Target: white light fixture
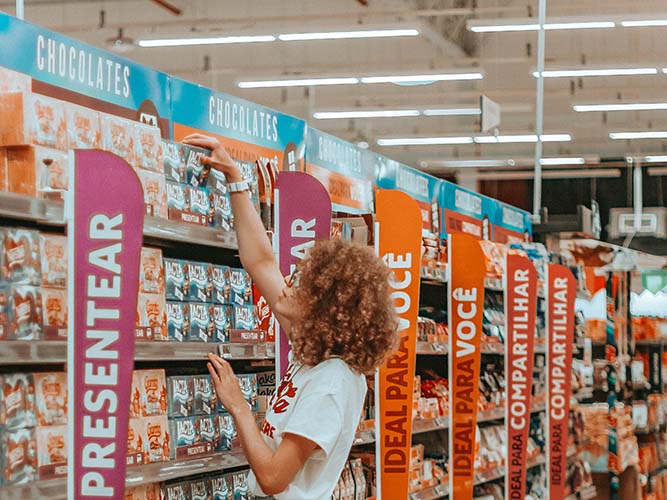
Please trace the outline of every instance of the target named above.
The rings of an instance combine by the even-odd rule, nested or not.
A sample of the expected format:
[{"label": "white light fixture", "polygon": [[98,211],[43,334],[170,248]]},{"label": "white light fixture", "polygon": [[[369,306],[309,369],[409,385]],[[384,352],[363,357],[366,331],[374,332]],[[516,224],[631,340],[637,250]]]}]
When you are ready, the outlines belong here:
[{"label": "white light fixture", "polygon": [[608,135],[613,140],[623,140],[646,139],[667,139],[667,131],[647,131],[643,132],[613,132]]},{"label": "white light fixture", "polygon": [[338,78],[316,78],[298,79],[276,80],[246,81],[238,82],[238,87],[243,88],[268,88],[289,87],[312,86],[341,85],[350,85],[359,83],[359,79],[352,77],[342,77]]},{"label": "white light fixture", "polygon": [[472,72],[470,73],[456,73],[434,74],[404,75],[375,76],[361,77],[361,82],[366,84],[387,83],[393,83],[397,84],[408,83],[430,83],[442,81],[483,80],[483,74],[478,72]]},{"label": "white light fixture", "polygon": [[[474,138],[474,141],[479,144],[494,144],[517,143],[537,143],[537,135],[533,134],[525,134],[523,135],[510,135],[488,136],[479,136]],[[541,137],[542,142],[568,142],[572,140],[571,134],[543,134]]]},{"label": "white light fixture", "polygon": [[[568,170],[544,170],[541,176],[545,179],[561,179],[584,178],[616,178],[621,177],[621,169],[570,169]],[[533,179],[535,175],[533,171],[515,171],[511,172],[481,172],[477,174],[477,180],[520,180]]]},{"label": "white light fixture", "polygon": [[662,71],[663,73],[667,74],[667,68],[663,68]]},{"label": "white light fixture", "polygon": [[[478,144],[498,144],[521,143],[533,143],[537,142],[537,135],[525,134],[527,135],[484,136],[468,137],[470,136],[456,137],[398,138],[380,139],[376,142],[381,146],[405,146],[428,145],[444,145],[467,144],[477,143]],[[568,142],[572,140],[571,134],[542,134],[542,142]]]},{"label": "white light fixture", "polygon": [[594,21],[590,22],[569,22],[549,23],[545,24],[545,30],[561,30],[584,29],[599,29],[612,28],[616,27],[616,23],[612,21]]},{"label": "white light fixture", "polygon": [[420,162],[425,168],[434,167],[457,169],[460,168],[480,168],[503,167],[511,167],[516,165],[515,161],[511,159],[462,159],[460,160],[423,160]]},{"label": "white light fixture", "polygon": [[430,145],[448,145],[473,144],[473,137],[465,136],[463,137],[439,137],[409,138],[411,137],[403,138],[394,138],[378,139],[376,143],[380,146],[407,146]]},{"label": "white light fixture", "polygon": [[[614,76],[655,75],[659,73],[657,68],[612,68],[608,69],[583,69],[561,70],[549,70],[541,72],[544,78],[582,77]],[[533,76],[537,78],[539,75],[537,71],[533,72]]]},{"label": "white light fixture", "polygon": [[387,29],[383,30],[370,30],[348,31],[326,32],[297,33],[281,34],[277,37],[282,41],[297,41],[320,40],[347,39],[376,38],[409,37],[417,36],[421,33],[416,29]]},{"label": "white light fixture", "polygon": [[654,155],[652,156],[645,156],[643,159],[644,162],[651,163],[659,163],[666,162],[667,164],[667,155]]},{"label": "white light fixture", "polygon": [[662,102],[658,103],[637,103],[615,104],[602,104],[580,105],[574,105],[573,108],[575,112],[602,112],[625,111],[640,111],[663,110],[667,110],[667,102]]},{"label": "white light fixture", "polygon": [[660,27],[667,26],[667,19],[654,19],[650,20],[644,20],[622,21],[620,26],[627,27]]},{"label": "white light fixture", "polygon": [[138,45],[145,48],[160,47],[189,46],[202,45],[234,44],[272,42],[277,38],[271,35],[260,35],[254,36],[249,35],[245,36],[204,37],[194,38],[181,38],[161,39],[139,40]]},{"label": "white light fixture", "polygon": [[402,117],[415,117],[420,115],[420,110],[360,110],[358,111],[328,111],[314,112],[312,116],[316,119],[344,119],[367,118],[379,118]]},{"label": "white light fixture", "polygon": [[586,162],[585,158],[581,157],[574,157],[570,158],[542,158],[539,163],[544,166],[574,165],[584,165]]},{"label": "white light fixture", "polygon": [[[471,32],[480,33],[518,32],[525,31],[535,31],[539,30],[539,24],[533,22],[523,23],[499,24],[495,25],[489,24],[479,24],[469,23],[468,28]],[[583,22],[568,22],[546,23],[544,26],[545,30],[567,30],[612,28],[616,27],[615,21],[585,21]]]},{"label": "white light fixture", "polygon": [[423,115],[428,116],[457,116],[478,115],[482,114],[480,108],[442,108],[440,109],[426,109],[423,111]]},{"label": "white light fixture", "polygon": [[473,32],[478,33],[485,33],[508,32],[531,31],[537,31],[539,28],[539,24],[533,23],[529,24],[520,24],[500,25],[492,26],[494,25],[474,26],[469,26],[468,29]]}]

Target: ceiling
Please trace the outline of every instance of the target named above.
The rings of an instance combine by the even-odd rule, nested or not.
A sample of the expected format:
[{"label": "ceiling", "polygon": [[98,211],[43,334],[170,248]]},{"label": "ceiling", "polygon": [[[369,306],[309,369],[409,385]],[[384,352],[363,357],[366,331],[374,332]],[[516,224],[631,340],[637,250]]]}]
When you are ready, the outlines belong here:
[{"label": "ceiling", "polygon": [[[26,0],[26,19],[101,47],[122,28],[125,36],[134,39],[247,35],[379,29],[417,29],[419,36],[373,39],[276,42],[158,48],[136,48],[124,55],[140,63],[239,96],[309,120],[312,125],[350,141],[370,143],[372,149],[416,167],[439,174],[447,169],[441,162],[459,158],[509,158],[529,162],[534,154],[534,144],[478,144],[402,146],[378,146],[377,141],[383,138],[444,137],[480,136],[480,116],[424,116],[392,118],[314,120],[313,112],[390,109],[476,108],[482,93],[500,104],[503,113],[499,134],[535,134],[537,31],[475,33],[468,29],[472,24],[496,25],[536,23],[537,0],[369,0],[365,6],[361,0],[256,0],[252,1],[170,0],[183,14],[176,15],[150,0],[96,1]],[[589,158],[657,154],[667,150],[667,139],[610,140],[609,132],[667,130],[667,112],[655,110],[577,113],[572,106],[586,104],[667,102],[667,46],[664,42],[667,27],[621,27],[621,20],[667,19],[667,4],[662,0],[548,0],[547,23],[613,20],[617,28],[553,30],[546,31],[546,69],[658,68],[655,75],[545,78],[544,133],[571,134],[570,142],[545,143],[543,157],[581,156]],[[482,72],[481,80],[436,82],[428,85],[400,86],[390,83],[259,89],[238,89],[238,81],[308,78],[446,73]],[[13,2],[0,0],[0,8],[13,13]]]}]

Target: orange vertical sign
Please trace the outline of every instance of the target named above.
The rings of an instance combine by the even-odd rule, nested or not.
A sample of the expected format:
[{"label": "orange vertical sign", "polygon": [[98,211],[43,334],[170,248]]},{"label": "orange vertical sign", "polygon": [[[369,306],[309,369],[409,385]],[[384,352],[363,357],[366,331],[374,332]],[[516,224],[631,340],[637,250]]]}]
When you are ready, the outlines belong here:
[{"label": "orange vertical sign", "polygon": [[481,357],[482,320],[484,296],[485,256],[477,240],[466,234],[451,234],[448,241],[450,273],[449,286],[449,357],[450,402],[449,451],[449,470],[450,498],[458,500],[473,500],[475,448]]},{"label": "orange vertical sign", "polygon": [[[377,469],[379,473],[377,498],[407,498],[409,494],[410,453],[412,430],[412,403],[416,356],[417,322],[419,302],[421,235],[421,212],[416,202],[406,194],[393,190],[380,190],[377,195],[376,252],[392,272],[390,280],[394,305],[399,320],[398,333],[400,340],[397,350],[376,375],[376,403],[379,409],[376,417]],[[384,497],[382,491],[388,492]]]}]

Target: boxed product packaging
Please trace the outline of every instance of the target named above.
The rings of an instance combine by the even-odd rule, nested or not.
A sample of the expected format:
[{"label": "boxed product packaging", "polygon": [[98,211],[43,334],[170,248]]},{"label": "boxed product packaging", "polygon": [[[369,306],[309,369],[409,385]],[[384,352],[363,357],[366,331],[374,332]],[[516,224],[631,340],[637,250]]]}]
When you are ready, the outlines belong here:
[{"label": "boxed product packaging", "polygon": [[211,206],[208,191],[204,188],[199,188],[169,181],[166,182],[168,213],[168,219],[203,226],[208,226]]},{"label": "boxed product packaging", "polygon": [[216,415],[210,415],[208,416],[202,416],[194,417],[198,420],[196,426],[199,431],[199,442],[209,445],[207,449],[209,453],[219,449],[221,438],[221,433],[218,420]]},{"label": "boxed product packaging", "polygon": [[35,391],[34,380],[32,374],[18,373],[2,375],[2,398],[4,402],[4,418],[6,429],[16,429],[26,427],[32,427],[36,425],[35,402]]},{"label": "boxed product packaging", "polygon": [[68,295],[65,289],[43,287],[41,290],[43,321],[43,338],[47,340],[62,340],[67,338],[68,314]]},{"label": "boxed product packaging", "polygon": [[160,483],[150,483],[152,484],[142,485],[126,489],[124,497],[124,500],[162,500],[162,493],[161,491],[162,487]]},{"label": "boxed product packaging", "polygon": [[144,293],[165,294],[165,275],[163,261],[162,250],[158,248],[148,247],[142,247],[141,254],[140,283],[140,292]]},{"label": "boxed product packaging", "polygon": [[4,435],[4,441],[3,446],[5,450],[4,461],[0,463],[3,470],[4,484],[8,485],[13,484],[24,484],[34,480],[37,472],[37,454],[34,428],[25,428],[11,431],[7,431]]},{"label": "boxed product packaging", "polygon": [[237,378],[243,394],[250,407],[253,412],[257,412],[258,408],[258,381],[257,374],[238,374]]},{"label": "boxed product packaging", "polygon": [[233,328],[241,330],[257,330],[257,318],[255,306],[249,305],[233,305],[234,313],[234,319]]},{"label": "boxed product packaging", "polygon": [[144,339],[168,340],[168,329],[166,307],[166,302],[163,294],[154,294],[140,293],[138,297],[138,306],[136,332],[136,337]]},{"label": "boxed product packaging", "polygon": [[212,289],[213,287],[212,296],[213,302],[219,304],[226,304],[230,302],[231,298],[230,271],[229,267],[220,265],[210,264],[210,270]]},{"label": "boxed product packaging", "polygon": [[[0,286],[0,340],[7,340],[9,337],[9,287],[5,286]],[[0,427],[2,423],[0,416]],[[1,397],[0,399],[0,405],[1,403]]]},{"label": "boxed product packaging", "polygon": [[201,478],[191,482],[190,486],[191,488],[191,500],[210,500],[212,497],[211,486],[211,482],[209,478]]},{"label": "boxed product packaging", "polygon": [[199,216],[201,225],[208,226],[212,225],[214,217],[214,214],[211,195],[207,188],[190,186],[189,191],[190,201],[189,208],[192,213]]},{"label": "boxed product packaging", "polygon": [[230,341],[230,331],[232,326],[234,309],[233,306],[221,304],[213,304],[211,308],[212,310],[214,328],[212,341],[217,342],[221,342],[225,343]]},{"label": "boxed product packaging", "polygon": [[99,112],[88,108],[68,103],[65,103],[65,113],[68,136],[68,149],[100,149],[102,144],[101,131],[101,118]]},{"label": "boxed product packaging", "polygon": [[186,181],[190,186],[201,187],[206,186],[209,177],[210,167],[202,163],[201,159],[210,155],[211,151],[207,149],[186,145],[184,150],[186,163],[187,177]]},{"label": "boxed product packaging", "polygon": [[40,244],[39,233],[34,230],[11,228],[0,229],[0,246],[2,250],[1,260],[2,268],[0,279],[17,284],[26,284],[39,285],[41,280]]},{"label": "boxed product packaging", "polygon": [[188,376],[173,376],[167,378],[168,398],[168,415],[171,417],[185,417],[194,415],[194,389],[192,377]]},{"label": "boxed product packaging", "polygon": [[191,491],[189,482],[183,482],[174,484],[164,485],[163,490],[163,494],[162,496],[163,500],[191,500]]},{"label": "boxed product packaging", "polygon": [[67,377],[65,372],[38,372],[33,374],[35,397],[36,418],[38,426],[67,425]]},{"label": "boxed product packaging", "polygon": [[38,477],[41,480],[52,479],[58,477],[65,477],[67,474],[67,447],[68,441],[67,436],[68,432],[67,425],[53,425],[55,426],[38,427],[35,429]]},{"label": "boxed product packaging", "polygon": [[276,388],[276,380],[275,371],[270,371],[257,374],[258,390],[258,396],[271,396]]},{"label": "boxed product packaging", "polygon": [[67,237],[63,235],[47,233],[39,233],[39,252],[41,263],[41,281],[44,287],[61,288],[67,287],[68,270],[67,265],[68,252]]},{"label": "boxed product packaging", "polygon": [[143,427],[141,418],[130,418],[128,424],[128,440],[126,464],[129,466],[142,465],[144,464],[144,442]]},{"label": "boxed product packaging", "polygon": [[135,370],[133,373],[131,415],[136,417],[141,416],[149,416],[162,415],[167,413],[167,381],[164,369],[148,369],[146,370]]},{"label": "boxed product packaging", "polygon": [[63,150],[67,149],[67,138],[64,106],[62,102],[54,99],[29,92],[13,92],[0,94],[0,115],[3,119],[0,123],[0,145],[7,146],[32,145],[40,145]]},{"label": "boxed product packaging", "polygon": [[193,302],[189,304],[189,330],[186,334],[186,340],[191,341],[204,342],[208,342],[212,341],[212,336],[213,330],[210,326],[211,322],[210,305],[205,303]]},{"label": "boxed product packaging", "polygon": [[189,303],[171,301],[167,303],[167,324],[169,341],[170,340],[181,342],[185,341],[190,331],[189,307]]},{"label": "boxed product packaging", "polygon": [[247,478],[247,472],[241,471],[243,472],[238,472],[233,475],[234,491],[234,500],[248,500],[249,496],[249,492]]},{"label": "boxed product packaging", "polygon": [[[162,140],[159,128],[141,123],[134,123],[135,149],[136,166],[142,169],[150,170],[162,174]],[[160,176],[164,179],[164,175]]]},{"label": "boxed product packaging", "polygon": [[214,500],[233,500],[233,483],[231,475],[219,475],[211,478],[211,498]]},{"label": "boxed product packaging", "polygon": [[230,231],[233,227],[233,214],[229,194],[223,194],[212,190],[211,194],[213,210],[213,220],[212,224],[214,227],[218,227],[225,231]]},{"label": "boxed product packaging", "polygon": [[166,461],[170,460],[170,441],[168,420],[166,415],[159,415],[155,416],[144,417],[140,418],[143,441],[143,445],[144,463],[152,463]]},{"label": "boxed product packaging", "polygon": [[217,404],[217,397],[210,375],[198,375],[193,376],[194,398],[194,415],[210,415],[216,412]]},{"label": "boxed product packaging", "polygon": [[138,169],[136,171],[142,185],[144,196],[145,211],[146,215],[167,219],[168,217],[168,211],[166,185],[164,174],[148,170]]},{"label": "boxed product packaging", "polygon": [[187,262],[183,260],[164,258],[165,282],[165,289],[166,299],[180,301],[187,300],[190,288],[189,283],[188,269]]},{"label": "boxed product packaging", "polygon": [[7,181],[7,155],[6,148],[0,148],[0,192],[5,192],[8,190]]},{"label": "boxed product packaging", "polygon": [[102,149],[115,154],[132,166],[136,166],[135,143],[135,134],[136,130],[134,126],[135,122],[126,119],[103,113],[101,116],[102,138]]},{"label": "boxed product packaging", "polygon": [[10,288],[9,299],[9,339],[18,340],[37,340],[42,337],[43,323],[41,290],[37,287],[28,285],[12,285]]},{"label": "boxed product packaging", "polygon": [[225,413],[217,415],[218,425],[220,433],[220,440],[218,448],[218,451],[229,451],[238,447],[238,438],[235,423],[231,415]]},{"label": "boxed product packaging", "polygon": [[186,146],[183,144],[168,140],[162,139],[163,167],[167,181],[171,181],[179,183],[186,183],[187,179],[187,171],[185,150]]},{"label": "boxed product packaging", "polygon": [[209,454],[213,452],[213,446],[211,442],[201,442],[200,433],[201,417],[187,417],[170,420],[170,431],[172,447],[171,454],[172,459],[194,458],[195,457]]},{"label": "boxed product packaging", "polygon": [[200,262],[194,262],[188,261],[186,264],[187,268],[186,272],[189,278],[189,291],[186,298],[191,301],[204,302],[210,301],[212,296],[212,289],[211,272],[209,264]]},{"label": "boxed product packaging", "polygon": [[248,273],[243,269],[232,268],[230,271],[231,303],[238,305],[248,305],[252,304],[252,282]]},{"label": "boxed product packaging", "polygon": [[6,151],[7,163],[7,190],[19,194],[53,200],[63,200],[68,186],[68,155],[64,152],[49,148],[37,146],[9,147]]}]

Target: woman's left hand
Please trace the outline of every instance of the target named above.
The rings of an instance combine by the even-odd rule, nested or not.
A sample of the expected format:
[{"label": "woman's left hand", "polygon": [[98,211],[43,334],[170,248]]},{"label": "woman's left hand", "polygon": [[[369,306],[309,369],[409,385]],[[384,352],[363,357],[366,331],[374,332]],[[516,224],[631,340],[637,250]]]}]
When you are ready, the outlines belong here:
[{"label": "woman's left hand", "polygon": [[214,354],[210,353],[208,356],[209,360],[207,367],[211,375],[218,399],[222,405],[232,416],[236,416],[241,411],[248,408],[248,404],[241,390],[239,382],[230,364],[222,358]]}]

